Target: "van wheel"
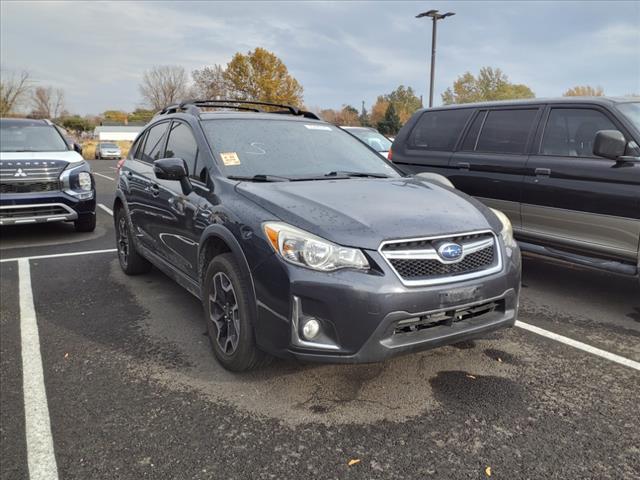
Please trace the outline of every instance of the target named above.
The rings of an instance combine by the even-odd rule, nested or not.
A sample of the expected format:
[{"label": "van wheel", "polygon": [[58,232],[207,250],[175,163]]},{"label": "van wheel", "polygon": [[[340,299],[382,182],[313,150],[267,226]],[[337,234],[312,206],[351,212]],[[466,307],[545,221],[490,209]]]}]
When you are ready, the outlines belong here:
[{"label": "van wheel", "polygon": [[253,327],[249,279],[241,275],[241,271],[233,254],[227,253],[215,257],[208,266],[205,277],[203,300],[209,337],[215,356],[224,368],[231,371],[238,372],[254,369],[267,363],[270,357],[257,348]]},{"label": "van wheel", "polygon": [[129,228],[125,212],[123,208],[119,208],[115,213],[116,235],[116,240],[119,263],[125,274],[130,275],[136,275],[148,272],[151,268],[151,263],[138,252],[133,244],[131,232]]}]

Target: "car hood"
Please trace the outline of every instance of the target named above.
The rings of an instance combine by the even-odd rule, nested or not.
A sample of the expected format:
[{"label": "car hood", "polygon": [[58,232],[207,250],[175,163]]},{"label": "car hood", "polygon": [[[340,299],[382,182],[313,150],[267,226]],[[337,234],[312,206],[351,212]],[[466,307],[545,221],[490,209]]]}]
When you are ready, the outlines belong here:
[{"label": "car hood", "polygon": [[491,228],[488,220],[479,208],[483,208],[476,201],[461,193],[428,181],[408,177],[392,179],[344,179],[294,182],[254,183],[243,182],[237,185],[238,192],[264,208],[280,220],[342,245],[376,250],[383,240],[422,237],[458,233]]},{"label": "car hood", "polygon": [[18,161],[41,160],[56,160],[65,161],[71,163],[81,162],[83,159],[81,155],[75,151],[52,152],[0,152],[0,161]]}]

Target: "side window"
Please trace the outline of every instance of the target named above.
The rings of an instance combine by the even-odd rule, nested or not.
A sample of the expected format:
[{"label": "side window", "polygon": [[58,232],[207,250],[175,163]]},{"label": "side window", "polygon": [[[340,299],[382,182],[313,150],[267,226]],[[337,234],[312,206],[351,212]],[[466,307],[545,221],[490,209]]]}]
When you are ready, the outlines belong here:
[{"label": "side window", "polygon": [[454,109],[450,110],[442,110],[426,112],[422,115],[413,129],[410,135],[408,143],[409,148],[413,148],[442,151],[452,151],[457,139],[472,111],[468,109]]},{"label": "side window", "polygon": [[144,145],[144,141],[146,136],[146,132],[144,132],[144,133],[140,135],[136,141],[132,146],[130,150],[131,155],[131,159],[132,158],[139,160],[141,159],[142,151]]},{"label": "side window", "polygon": [[163,153],[162,149],[163,145],[163,138],[168,126],[168,122],[164,122],[151,127],[147,132],[141,160],[145,162],[150,163],[162,157]]},{"label": "side window", "polygon": [[544,155],[551,155],[575,157],[582,156],[593,157],[593,144],[597,130],[617,130],[616,126],[602,113],[594,109],[556,108],[551,110],[544,132],[540,153]]},{"label": "side window", "polygon": [[488,113],[478,139],[476,150],[482,152],[499,153],[520,154],[525,152],[526,145],[538,111],[537,109],[523,109],[519,110],[495,110]]},{"label": "side window", "polygon": [[196,172],[197,155],[198,153],[197,143],[192,133],[190,128],[187,124],[180,122],[173,122],[166,147],[166,157],[174,157],[181,158],[186,162],[189,176],[199,178]]},{"label": "side window", "polygon": [[478,138],[479,133],[485,120],[487,112],[485,111],[480,111],[474,120],[472,124],[467,133],[466,137],[464,141],[461,149],[464,151],[471,151],[475,150]]}]

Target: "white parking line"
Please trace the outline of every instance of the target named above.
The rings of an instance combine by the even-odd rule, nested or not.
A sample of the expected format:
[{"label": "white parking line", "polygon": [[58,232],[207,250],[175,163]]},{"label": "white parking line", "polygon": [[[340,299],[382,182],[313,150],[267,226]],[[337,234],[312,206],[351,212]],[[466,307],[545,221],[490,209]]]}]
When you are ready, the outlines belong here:
[{"label": "white parking line", "polygon": [[72,256],[87,255],[108,253],[112,253],[118,251],[114,248],[110,249],[87,251],[74,252],[55,254],[34,256],[20,257],[10,258],[4,259],[0,259],[0,263],[15,261],[30,260],[44,259],[66,257]]},{"label": "white parking line", "polygon": [[31,283],[29,260],[21,258],[18,263],[20,308],[20,322],[25,424],[27,455],[29,475],[30,480],[58,480],[58,475],[53,443],[40,349],[39,336]]},{"label": "white parking line", "polygon": [[96,172],[92,172],[93,174],[109,180],[114,181],[115,181],[115,179],[106,175]]},{"label": "white parking line", "polygon": [[543,329],[520,321],[516,321],[515,326],[531,332],[573,347],[577,349],[581,350],[617,363],[634,369],[640,371],[640,363],[589,345],[572,339]]},{"label": "white parking line", "polygon": [[107,213],[112,216],[113,216],[113,211],[109,208],[103,204],[101,203],[99,203],[98,206],[99,207]]},{"label": "white parking line", "polygon": [[117,171],[117,167],[115,167],[109,166],[109,168],[115,171]]}]

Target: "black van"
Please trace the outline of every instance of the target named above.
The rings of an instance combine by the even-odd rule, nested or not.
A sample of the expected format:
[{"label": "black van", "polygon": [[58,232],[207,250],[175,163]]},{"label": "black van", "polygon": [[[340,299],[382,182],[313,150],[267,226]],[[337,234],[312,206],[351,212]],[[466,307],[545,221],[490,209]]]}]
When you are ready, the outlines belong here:
[{"label": "black van", "polygon": [[563,98],[456,105],[417,111],[400,132],[393,143],[390,158],[405,173],[434,172],[448,177],[456,188],[507,214],[511,221],[522,250],[624,274],[637,275],[640,271],[640,102],[638,98],[567,97]]}]

